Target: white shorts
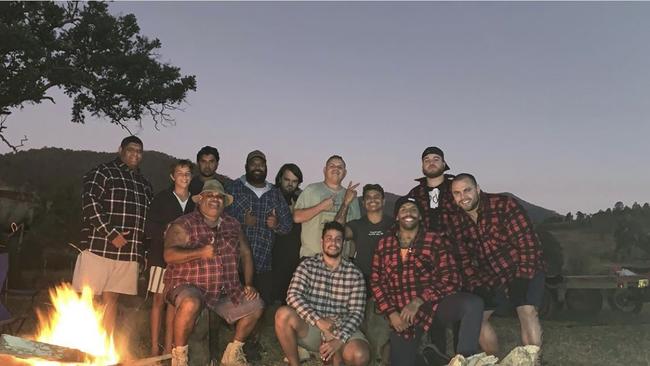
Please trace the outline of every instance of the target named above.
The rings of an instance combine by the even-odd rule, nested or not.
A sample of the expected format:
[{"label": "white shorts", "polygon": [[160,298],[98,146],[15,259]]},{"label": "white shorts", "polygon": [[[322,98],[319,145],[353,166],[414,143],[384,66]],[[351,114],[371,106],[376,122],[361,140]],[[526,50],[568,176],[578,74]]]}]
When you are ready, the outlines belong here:
[{"label": "white shorts", "polygon": [[122,294],[133,295],[137,295],[137,287],[139,264],[133,261],[121,261],[105,258],[85,250],[78,255],[75,266],[72,284],[75,290],[80,292],[84,286],[90,287],[94,295],[101,295],[104,291]]},{"label": "white shorts", "polygon": [[162,294],[164,291],[164,284],[163,280],[166,269],[158,266],[151,266],[149,273],[149,278],[147,290],[153,293]]}]

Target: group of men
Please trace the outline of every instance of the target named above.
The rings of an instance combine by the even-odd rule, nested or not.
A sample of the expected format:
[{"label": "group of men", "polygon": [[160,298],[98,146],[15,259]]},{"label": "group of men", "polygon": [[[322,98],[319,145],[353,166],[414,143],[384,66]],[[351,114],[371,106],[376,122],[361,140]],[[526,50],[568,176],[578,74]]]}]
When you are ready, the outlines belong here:
[{"label": "group of men", "polygon": [[442,149],[429,146],[422,154],[423,177],[409,193],[397,200],[392,217],[384,213],[385,195],[380,184],[366,184],[362,190],[363,218],[357,197],[358,182],[342,186],[347,172],[345,160],[336,154],[326,159],[323,181],[298,189],[304,178],[297,164],[283,164],[273,184],[267,182],[267,158],[259,149],[247,154],[244,175],[232,181],[217,172],[220,157],[217,148],[206,146],[197,153],[198,174],[192,178],[193,162],[178,159],[170,169],[171,186],[154,196],[151,185],[138,170],[144,148],[141,139],[131,135],[121,142],[116,159],[97,167],[84,176],[82,245],[86,248],[77,259],[73,280],[74,287],[90,286],[106,305],[105,322],[110,330],[114,325],[119,294],[137,294],[138,266],[143,263],[145,245],[148,249],[149,289],[154,295],[151,317],[152,354],[160,354],[159,338],[163,314],[166,320],[164,349],[172,354],[173,366],[187,366],[189,356],[188,339],[204,306],[235,326],[234,336],[221,357],[221,365],[249,365],[243,345],[254,336],[264,309],[277,302],[282,304],[275,313],[275,332],[289,365],[295,366],[313,354],[334,365],[416,365],[421,338],[425,333],[433,343],[432,349],[441,362],[446,362],[446,328],[454,329],[454,352],[469,356],[482,350],[490,354],[498,352],[497,335],[488,321],[495,308],[509,302],[515,306],[520,319],[522,343],[541,346],[541,329],[535,307],[540,305],[544,282],[544,265],[539,241],[523,209],[510,197],[482,192],[471,174],[450,175]]}]

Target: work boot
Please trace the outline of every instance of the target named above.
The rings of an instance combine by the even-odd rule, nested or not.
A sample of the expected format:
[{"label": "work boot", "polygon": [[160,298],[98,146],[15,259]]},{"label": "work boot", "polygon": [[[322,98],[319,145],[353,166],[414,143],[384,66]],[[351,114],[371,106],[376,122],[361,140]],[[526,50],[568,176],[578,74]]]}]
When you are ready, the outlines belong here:
[{"label": "work boot", "polygon": [[181,346],[172,348],[171,352],[172,358],[171,365],[174,366],[188,366],[188,345],[184,346]]},{"label": "work boot", "polygon": [[221,361],[221,366],[250,366],[246,358],[243,348],[243,342],[233,341],[228,344],[223,354]]}]

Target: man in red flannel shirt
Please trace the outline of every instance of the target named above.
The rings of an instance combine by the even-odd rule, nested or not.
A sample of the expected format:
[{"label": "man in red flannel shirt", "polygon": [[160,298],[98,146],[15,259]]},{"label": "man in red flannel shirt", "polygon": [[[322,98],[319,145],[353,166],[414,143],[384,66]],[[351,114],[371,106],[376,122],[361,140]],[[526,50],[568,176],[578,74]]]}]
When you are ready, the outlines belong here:
[{"label": "man in red flannel shirt", "polygon": [[[174,348],[172,350],[172,366],[187,366],[188,358],[188,339],[203,306],[207,306],[230,324],[235,324],[234,340],[227,345],[221,361],[221,366],[249,366],[243,350],[243,343],[251,333],[262,314],[264,305],[256,289],[252,286],[254,269],[251,251],[238,221],[224,212],[224,208],[233,203],[233,197],[225,192],[223,186],[216,180],[206,180],[200,193],[191,197],[197,204],[198,210],[180,217],[171,223],[165,235],[164,259],[168,263],[164,277],[165,291],[164,295],[167,302],[176,308],[173,329]],[[243,267],[244,281],[243,287],[239,277],[239,268],[240,258]]]},{"label": "man in red flannel shirt", "polygon": [[449,223],[458,244],[457,251],[464,279],[464,287],[482,297],[485,303],[486,310],[484,314],[480,340],[481,347],[488,355],[498,352],[498,342],[496,334],[489,322],[490,317],[496,308],[508,301],[515,306],[521,325],[521,338],[524,345],[541,345],[542,332],[536,308],[540,305],[543,296],[545,273],[540,242],[526,213],[513,197],[482,192],[475,179],[471,174],[459,174],[454,179],[451,187],[455,202],[463,211],[449,216],[443,219]]},{"label": "man in red flannel shirt", "polygon": [[477,353],[483,306],[481,299],[474,295],[460,292],[461,282],[456,263],[451,253],[451,244],[444,233],[425,230],[421,223],[423,211],[414,197],[400,197],[395,206],[396,228],[387,233],[379,242],[372,261],[371,288],[379,311],[387,317],[392,328],[390,336],[390,353],[391,365],[407,366],[416,364],[416,358],[421,334],[429,330],[434,321],[448,326],[460,321],[457,352],[466,356]]}]

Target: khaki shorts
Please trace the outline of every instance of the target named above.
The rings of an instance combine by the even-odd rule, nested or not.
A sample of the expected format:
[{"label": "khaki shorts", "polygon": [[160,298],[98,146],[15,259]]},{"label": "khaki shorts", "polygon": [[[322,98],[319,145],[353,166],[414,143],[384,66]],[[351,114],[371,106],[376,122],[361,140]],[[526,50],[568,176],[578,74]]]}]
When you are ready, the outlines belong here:
[{"label": "khaki shorts", "polygon": [[229,297],[223,297],[214,301],[206,301],[206,297],[204,291],[193,285],[189,284],[183,284],[171,289],[167,294],[167,302],[173,304],[177,309],[185,298],[195,298],[201,301],[202,306],[207,304],[210,309],[216,313],[228,323],[231,324],[264,308],[264,303],[260,297],[250,300],[243,298],[239,304],[234,304]]},{"label": "khaki shorts", "polygon": [[90,287],[94,295],[101,295],[104,291],[122,294],[133,295],[137,295],[137,286],[139,265],[138,262],[128,261],[121,261],[105,258],[85,250],[78,255],[75,266],[72,284],[75,290],[80,292],[84,286]]},{"label": "khaki shorts", "polygon": [[163,280],[166,269],[158,266],[151,266],[149,273],[149,278],[147,290],[152,293],[161,294],[164,292],[164,284]]},{"label": "khaki shorts", "polygon": [[[318,327],[307,324],[309,328],[307,336],[303,338],[298,337],[297,342],[300,346],[306,349],[311,352],[318,352],[321,344],[321,331]],[[350,337],[346,343],[356,339],[369,343],[365,336],[361,331],[362,330],[357,329]]]}]

